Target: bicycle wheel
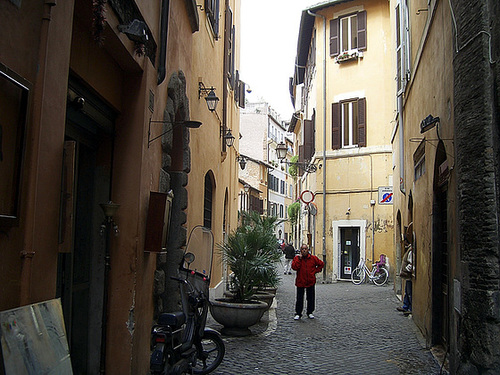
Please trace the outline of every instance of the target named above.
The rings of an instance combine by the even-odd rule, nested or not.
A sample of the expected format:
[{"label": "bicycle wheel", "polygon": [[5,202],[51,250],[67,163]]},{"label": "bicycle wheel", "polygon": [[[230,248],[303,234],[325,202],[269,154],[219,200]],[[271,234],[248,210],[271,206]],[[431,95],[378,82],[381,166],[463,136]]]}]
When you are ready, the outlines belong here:
[{"label": "bicycle wheel", "polygon": [[381,267],[379,269],[375,271],[373,281],[375,285],[380,286],[384,285],[387,282],[388,278],[388,272],[385,268]]},{"label": "bicycle wheel", "polygon": [[358,285],[365,281],[365,273],[363,269],[362,268],[356,267],[352,273],[351,276],[351,281],[356,285]]},{"label": "bicycle wheel", "polygon": [[197,344],[197,360],[192,369],[194,374],[208,374],[217,368],[222,361],[225,353],[225,345],[218,333],[210,331],[205,331],[199,346]]}]

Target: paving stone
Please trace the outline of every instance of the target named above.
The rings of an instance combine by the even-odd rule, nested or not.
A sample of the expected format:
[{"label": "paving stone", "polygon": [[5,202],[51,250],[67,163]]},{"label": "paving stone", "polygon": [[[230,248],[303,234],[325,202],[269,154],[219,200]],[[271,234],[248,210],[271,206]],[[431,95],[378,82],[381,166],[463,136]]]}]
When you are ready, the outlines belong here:
[{"label": "paving stone", "polygon": [[[263,317],[261,322],[250,328],[254,335],[237,338],[223,336],[226,347],[224,362],[212,374],[224,375],[249,374],[353,374],[440,374],[440,366],[429,351],[423,345],[423,340],[410,316],[406,317],[394,309],[402,303],[393,295],[392,284],[380,287],[370,284],[354,285],[348,282],[316,285],[316,302],[315,319],[309,319],[304,315],[300,321],[293,321],[295,300],[294,275],[284,275],[278,289],[275,304]],[[207,326],[220,331],[223,327],[209,317]]]}]

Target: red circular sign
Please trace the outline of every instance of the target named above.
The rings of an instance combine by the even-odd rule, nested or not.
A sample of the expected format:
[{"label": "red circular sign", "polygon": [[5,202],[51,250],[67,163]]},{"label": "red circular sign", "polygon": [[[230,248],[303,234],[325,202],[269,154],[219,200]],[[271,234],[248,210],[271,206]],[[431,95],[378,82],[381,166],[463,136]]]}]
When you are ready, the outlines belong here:
[{"label": "red circular sign", "polygon": [[310,190],[304,190],[300,195],[300,199],[302,202],[306,204],[310,203],[314,200],[315,196]]}]

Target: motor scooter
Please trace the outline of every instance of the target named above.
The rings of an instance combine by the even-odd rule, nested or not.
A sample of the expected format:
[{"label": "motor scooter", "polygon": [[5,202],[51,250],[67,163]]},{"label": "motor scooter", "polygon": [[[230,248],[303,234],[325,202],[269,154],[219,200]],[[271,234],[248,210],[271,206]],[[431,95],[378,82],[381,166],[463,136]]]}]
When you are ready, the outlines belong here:
[{"label": "motor scooter", "polygon": [[178,276],[170,277],[179,283],[183,311],[160,314],[156,325],[152,327],[150,369],[152,375],[209,374],[222,362],[225,352],[225,345],[218,332],[205,327],[209,305],[209,288],[213,249],[213,235],[210,229],[197,225],[191,232],[183,259],[179,267]]}]

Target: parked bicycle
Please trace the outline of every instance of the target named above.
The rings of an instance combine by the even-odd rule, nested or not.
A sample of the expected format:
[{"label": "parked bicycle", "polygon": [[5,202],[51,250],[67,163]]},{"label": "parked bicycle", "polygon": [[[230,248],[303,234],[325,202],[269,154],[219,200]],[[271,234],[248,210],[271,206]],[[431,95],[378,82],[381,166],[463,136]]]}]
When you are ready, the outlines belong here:
[{"label": "parked bicycle", "polygon": [[366,277],[376,285],[380,286],[384,285],[387,281],[389,276],[389,272],[385,267],[385,255],[381,255],[381,260],[373,264],[371,270],[369,270],[363,258],[361,258],[359,264],[353,271],[351,275],[351,279],[354,284],[358,285],[366,281]]}]

